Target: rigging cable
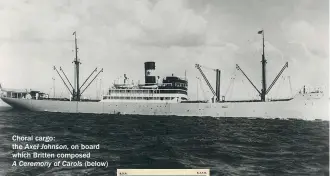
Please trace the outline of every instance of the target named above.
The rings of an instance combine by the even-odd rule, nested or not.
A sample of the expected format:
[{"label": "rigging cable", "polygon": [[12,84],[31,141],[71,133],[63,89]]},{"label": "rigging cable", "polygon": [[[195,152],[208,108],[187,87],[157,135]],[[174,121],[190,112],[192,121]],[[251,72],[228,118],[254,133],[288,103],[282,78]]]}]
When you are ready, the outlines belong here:
[{"label": "rigging cable", "polygon": [[[104,95],[105,90],[104,87],[103,83],[104,85],[103,81],[102,82],[102,95]],[[103,75],[102,73],[101,78],[103,80],[104,77],[104,73]],[[133,84],[133,79],[132,81],[132,86]]]},{"label": "rigging cable", "polygon": [[95,79],[96,91],[96,100],[98,97],[98,78]]},{"label": "rigging cable", "polygon": [[102,80],[103,82],[102,77],[100,77],[99,90],[99,97],[103,96],[102,95]]},{"label": "rigging cable", "polygon": [[197,77],[196,76],[197,80],[197,84],[196,89],[197,87],[197,93],[196,98],[197,96],[196,100],[198,101],[199,97],[199,88],[198,90],[199,86],[199,78]]},{"label": "rigging cable", "polygon": [[226,91],[225,96],[226,97],[227,96],[230,89],[232,85],[232,83],[234,79],[235,75],[236,76],[235,72],[236,74],[236,68],[232,74],[231,78],[230,79],[229,85]]},{"label": "rigging cable", "polygon": [[293,91],[292,90],[291,79],[289,75],[288,78],[290,89],[291,97],[293,97]]},{"label": "rigging cable", "polygon": [[231,77],[230,80],[229,85],[225,93],[225,97],[227,97],[229,91],[232,84],[233,77]]},{"label": "rigging cable", "polygon": [[[53,69],[52,76],[52,82],[53,80],[52,84],[53,82],[51,90],[54,92],[52,92],[53,94],[53,98],[55,98],[55,72]],[[49,96],[50,98],[50,93]]]},{"label": "rigging cable", "polygon": [[278,93],[280,90],[281,85],[283,84],[284,80],[283,76],[281,76],[281,80],[278,84],[278,85],[275,96],[277,96],[274,98],[278,97]]},{"label": "rigging cable", "polygon": [[206,99],[206,95],[202,85],[203,84],[199,84],[203,94],[203,99],[205,100]]},{"label": "rigging cable", "polygon": [[235,88],[234,84],[235,86],[236,75],[235,73],[232,84],[232,86],[230,90],[229,99],[231,99],[234,91],[234,86]]}]

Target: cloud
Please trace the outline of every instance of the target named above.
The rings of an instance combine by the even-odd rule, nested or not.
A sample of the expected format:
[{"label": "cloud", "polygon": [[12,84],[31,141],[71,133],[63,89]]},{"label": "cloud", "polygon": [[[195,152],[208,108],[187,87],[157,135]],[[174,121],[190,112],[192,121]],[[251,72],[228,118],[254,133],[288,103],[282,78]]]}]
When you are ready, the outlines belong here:
[{"label": "cloud", "polygon": [[[152,5],[149,1],[137,1],[134,3],[132,14],[135,18],[125,21],[124,21],[116,26],[116,32],[123,35],[118,36],[119,39],[137,44],[160,46],[197,46],[205,44],[205,35],[207,24],[206,20],[201,16],[197,14],[191,9],[187,8],[187,1],[183,0],[161,0]],[[118,7],[122,7],[120,3]]]},{"label": "cloud", "polygon": [[305,51],[307,55],[305,56],[311,57],[316,55],[319,57],[323,58],[327,58],[329,57],[328,32],[326,27],[322,25],[320,25],[316,26],[309,22],[304,20],[298,20],[292,21],[292,19],[287,19],[289,20],[285,20],[282,24],[283,31],[285,31],[285,34],[288,40],[288,43],[293,43],[300,44],[303,48]]},{"label": "cloud", "polygon": [[[256,84],[260,83],[261,36],[257,34],[257,29],[264,28],[267,33],[266,38],[266,55],[269,62],[267,69],[269,78],[273,78],[284,63],[282,54],[285,61],[290,61],[289,68],[295,75],[297,81],[294,86],[300,87],[304,82],[311,83],[327,79],[323,77],[319,79],[312,78],[322,71],[324,64],[328,57],[328,12],[325,8],[323,1],[312,1],[312,7],[303,4],[299,6],[300,1],[255,1],[247,2],[216,0],[218,1],[172,0],[136,0],[132,1],[118,0],[109,1],[105,0],[100,0],[96,2],[88,0],[32,0],[26,1],[16,0],[0,1],[0,22],[2,26],[0,30],[0,81],[9,87],[26,88],[32,87],[49,89],[52,85],[52,76],[57,77],[52,70],[53,65],[62,66],[67,72],[69,78],[73,78],[73,74],[71,62],[74,56],[73,50],[74,46],[72,32],[77,30],[78,38],[79,56],[82,62],[81,69],[81,78],[86,78],[95,67],[104,68],[103,83],[106,88],[120,75],[126,73],[136,80],[143,80],[143,62],[151,60],[156,61],[157,69],[163,75],[171,74],[182,75],[187,70],[191,93],[195,92],[196,82],[195,77],[200,75],[194,66],[195,62],[213,68],[218,68],[222,70],[222,86],[226,87],[236,64],[239,64]],[[85,93],[95,94],[95,82]],[[211,70],[208,74],[212,83],[214,74]],[[56,86],[63,86],[59,78]],[[13,70],[20,72],[14,75]],[[239,92],[245,92],[242,88]]]},{"label": "cloud", "polygon": [[116,36],[120,39],[126,41],[133,41],[140,40],[142,36],[144,33],[141,28],[128,22],[122,22],[116,26],[115,31],[117,35]]}]

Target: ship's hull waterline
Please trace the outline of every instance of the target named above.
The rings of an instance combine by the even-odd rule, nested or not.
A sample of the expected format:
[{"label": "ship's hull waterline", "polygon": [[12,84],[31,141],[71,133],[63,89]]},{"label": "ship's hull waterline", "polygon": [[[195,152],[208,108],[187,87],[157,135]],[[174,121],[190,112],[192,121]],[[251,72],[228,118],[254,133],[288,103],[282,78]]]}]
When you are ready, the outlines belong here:
[{"label": "ship's hull waterline", "polygon": [[200,116],[223,117],[273,118],[288,119],[317,120],[329,120],[328,110],[329,106],[328,101],[316,100],[295,100],[285,101],[263,102],[213,103],[165,103],[117,102],[88,102],[66,101],[37,100],[31,99],[21,99],[2,97],[2,100],[10,105],[14,108],[24,109],[34,111],[58,112],[69,113],[80,113],[113,114],[149,115],[178,116]]}]

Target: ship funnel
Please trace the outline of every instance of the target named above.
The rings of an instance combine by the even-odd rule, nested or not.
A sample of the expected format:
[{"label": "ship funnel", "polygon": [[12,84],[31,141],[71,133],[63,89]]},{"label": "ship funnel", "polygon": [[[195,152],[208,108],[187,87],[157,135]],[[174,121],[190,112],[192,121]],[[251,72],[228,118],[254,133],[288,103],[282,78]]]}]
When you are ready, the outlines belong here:
[{"label": "ship funnel", "polygon": [[148,84],[155,84],[156,82],[156,76],[154,75],[155,73],[155,62],[146,62],[144,63],[145,69],[145,83]]}]

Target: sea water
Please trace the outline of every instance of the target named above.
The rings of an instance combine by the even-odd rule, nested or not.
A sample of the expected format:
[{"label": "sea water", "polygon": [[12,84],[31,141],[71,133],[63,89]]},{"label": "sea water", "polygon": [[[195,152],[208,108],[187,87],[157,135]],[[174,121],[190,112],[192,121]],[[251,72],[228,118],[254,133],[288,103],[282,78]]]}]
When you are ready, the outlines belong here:
[{"label": "sea water", "polygon": [[[284,120],[273,120],[238,118],[189,117],[163,116],[146,116],[112,115],[47,113],[23,111],[0,112],[0,175],[115,175],[117,168],[155,168],[159,169],[176,168],[211,168],[211,175],[329,175],[329,122],[320,121]],[[22,136],[51,136],[55,140],[44,144],[72,145],[77,144],[97,148],[88,150],[76,150],[81,154],[76,154],[68,149],[52,151],[60,156],[69,156],[74,158],[64,158],[58,159],[50,158],[24,159],[16,159],[26,164],[46,165],[44,167],[38,166],[34,167],[12,166],[13,160],[12,154],[18,151],[12,149],[13,135]],[[49,162],[59,161],[65,164],[56,167],[48,166]],[[41,152],[50,152],[46,150],[38,149],[31,151],[41,153],[39,156],[47,156]],[[85,160],[89,166],[83,168]],[[107,162],[108,167],[102,166]],[[86,156],[91,156],[87,160]]]}]

